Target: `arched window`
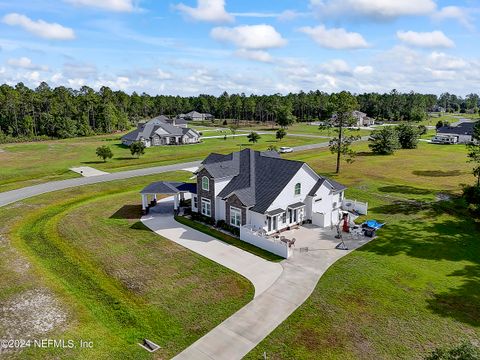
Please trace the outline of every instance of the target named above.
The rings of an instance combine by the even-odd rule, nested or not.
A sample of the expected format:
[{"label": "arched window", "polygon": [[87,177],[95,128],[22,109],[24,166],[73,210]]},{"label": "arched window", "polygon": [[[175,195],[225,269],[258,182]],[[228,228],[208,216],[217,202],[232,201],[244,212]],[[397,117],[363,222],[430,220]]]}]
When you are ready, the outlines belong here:
[{"label": "arched window", "polygon": [[297,183],[295,186],[295,196],[301,195],[301,183]]},{"label": "arched window", "polygon": [[202,178],[202,190],[207,191],[209,191],[209,178],[205,176],[203,177]]}]

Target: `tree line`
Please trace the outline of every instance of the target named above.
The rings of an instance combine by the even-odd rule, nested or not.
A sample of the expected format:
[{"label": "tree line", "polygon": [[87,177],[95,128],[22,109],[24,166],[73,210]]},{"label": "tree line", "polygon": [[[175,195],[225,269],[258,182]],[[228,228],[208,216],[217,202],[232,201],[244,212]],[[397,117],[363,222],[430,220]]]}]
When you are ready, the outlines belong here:
[{"label": "tree line", "polygon": [[[22,83],[12,86],[5,84],[0,86],[0,137],[21,138],[46,137],[63,138],[115,132],[127,129],[141,120],[163,114],[173,116],[195,110],[202,113],[209,113],[218,119],[251,120],[261,122],[280,122],[291,116],[298,121],[311,121],[327,119],[335,112],[335,105],[330,94],[319,91],[292,93],[285,95],[252,95],[224,93],[218,97],[204,94],[188,97],[159,95],[151,96],[145,93],[139,94],[135,92],[131,94],[103,87],[96,91],[86,85],[77,90],[62,86],[53,88],[43,81],[36,89],[30,89]],[[479,95],[471,94],[464,98],[446,93],[439,96],[414,93],[401,93],[394,90],[387,94],[368,93],[355,95],[358,104],[357,109],[376,119],[399,121],[419,121],[425,118],[428,112],[439,108],[453,112],[479,112]]]}]

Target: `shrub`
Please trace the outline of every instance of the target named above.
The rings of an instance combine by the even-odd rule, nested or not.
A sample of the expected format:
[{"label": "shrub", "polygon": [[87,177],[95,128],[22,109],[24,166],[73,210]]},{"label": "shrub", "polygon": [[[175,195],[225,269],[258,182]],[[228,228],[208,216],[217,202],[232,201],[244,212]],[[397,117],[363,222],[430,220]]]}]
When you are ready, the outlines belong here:
[{"label": "shrub", "polygon": [[215,221],[212,217],[208,217],[202,214],[200,214],[196,212],[192,212],[191,216],[192,220],[198,221],[210,225],[215,225]]},{"label": "shrub", "polygon": [[227,120],[224,120],[222,124],[225,126],[229,125],[228,124]]},{"label": "shrub", "polygon": [[101,158],[102,158],[105,163],[107,158],[111,158],[113,157],[113,153],[109,146],[105,145],[101,146],[96,149],[96,155]]},{"label": "shrub", "polygon": [[418,128],[418,132],[420,136],[427,134],[428,130],[426,126],[424,125],[419,125]]},{"label": "shrub", "polygon": [[412,149],[416,148],[418,144],[419,134],[418,130],[413,126],[409,124],[403,124],[396,127],[396,130],[398,134],[398,139],[401,149]]},{"label": "shrub", "polygon": [[429,355],[425,357],[425,360],[480,360],[480,349],[469,342],[466,342],[462,344],[449,349],[441,348],[436,349]]},{"label": "shrub", "polygon": [[394,127],[390,126],[386,126],[379,130],[373,131],[369,139],[370,143],[369,146],[374,153],[384,155],[388,155],[393,154],[395,150],[399,148],[398,134]]},{"label": "shrub", "polygon": [[225,220],[219,220],[216,225],[217,227],[229,232],[234,235],[236,236],[240,236],[240,229],[227,223]]},{"label": "shrub", "polygon": [[130,146],[130,151],[133,157],[134,156],[136,155],[137,157],[138,158],[145,153],[145,151],[146,145],[141,141],[135,141],[137,142],[133,142]]}]

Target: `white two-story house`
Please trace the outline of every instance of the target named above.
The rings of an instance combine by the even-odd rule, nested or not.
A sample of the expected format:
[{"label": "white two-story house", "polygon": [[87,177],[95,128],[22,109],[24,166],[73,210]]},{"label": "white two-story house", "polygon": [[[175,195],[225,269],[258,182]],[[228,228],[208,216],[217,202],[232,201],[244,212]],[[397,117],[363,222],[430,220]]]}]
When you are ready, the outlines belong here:
[{"label": "white two-story house", "polygon": [[210,154],[202,163],[196,174],[197,178],[196,194],[192,194],[192,210],[217,220],[223,220],[236,227],[244,226],[254,230],[263,230],[268,234],[283,230],[308,220],[323,228],[339,222],[340,209],[346,187],[333,180],[321,176],[314,172],[306,163],[282,159],[277,152],[260,152],[247,149],[227,155]]}]

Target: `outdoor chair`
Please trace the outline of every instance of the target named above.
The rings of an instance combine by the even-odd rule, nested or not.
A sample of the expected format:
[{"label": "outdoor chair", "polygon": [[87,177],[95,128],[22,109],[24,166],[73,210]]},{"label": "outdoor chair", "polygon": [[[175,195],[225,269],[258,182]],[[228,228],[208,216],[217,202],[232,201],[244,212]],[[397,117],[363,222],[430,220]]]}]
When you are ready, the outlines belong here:
[{"label": "outdoor chair", "polygon": [[295,246],[296,238],[292,238],[294,239],[290,240],[288,244],[290,248]]}]

